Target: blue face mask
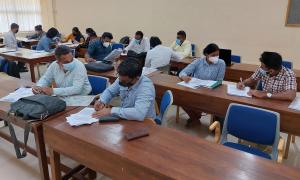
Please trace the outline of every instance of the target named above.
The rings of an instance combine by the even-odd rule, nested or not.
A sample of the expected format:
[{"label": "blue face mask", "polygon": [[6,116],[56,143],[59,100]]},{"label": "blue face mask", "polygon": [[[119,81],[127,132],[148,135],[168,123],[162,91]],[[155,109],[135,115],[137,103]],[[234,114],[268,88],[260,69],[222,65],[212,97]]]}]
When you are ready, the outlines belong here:
[{"label": "blue face mask", "polygon": [[138,44],[140,44],[141,40],[139,40],[135,39],[135,43]]},{"label": "blue face mask", "polygon": [[176,39],[176,43],[177,45],[181,45],[181,43],[180,39]]},{"label": "blue face mask", "polygon": [[65,64],[63,64],[64,71],[65,70],[67,71],[71,71],[75,68],[75,64],[76,66],[74,59],[72,62]]}]

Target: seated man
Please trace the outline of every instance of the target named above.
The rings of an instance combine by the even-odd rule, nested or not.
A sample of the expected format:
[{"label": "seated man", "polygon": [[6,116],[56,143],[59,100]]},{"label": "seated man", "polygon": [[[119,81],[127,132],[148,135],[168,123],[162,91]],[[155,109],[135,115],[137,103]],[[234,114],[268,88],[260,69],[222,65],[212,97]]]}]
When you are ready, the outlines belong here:
[{"label": "seated man", "polygon": [[56,43],[56,39],[57,39],[59,35],[59,31],[57,29],[52,27],[53,28],[51,28],[47,31],[46,35],[41,38],[37,45],[36,51],[37,50],[41,51],[43,50],[47,52],[52,52],[54,49],[51,47]]},{"label": "seated man", "polygon": [[101,39],[95,39],[89,42],[87,53],[86,55],[87,61],[103,61],[103,60],[112,50],[111,42],[113,38],[112,34],[108,32],[104,32],[102,35]]},{"label": "seated man", "polygon": [[[226,66],[226,65],[224,61],[225,60],[219,59],[219,47],[215,44],[208,44],[203,51],[203,53],[205,57],[194,61],[185,68],[180,72],[179,76],[183,81],[188,82],[190,81],[192,77],[193,77],[204,80],[208,80],[221,81],[224,79]],[[200,119],[202,115],[202,112],[198,112],[192,109],[182,108],[186,111],[190,118],[187,123],[187,125],[189,125],[193,122],[199,121],[199,117]]]},{"label": "seated man", "polygon": [[[93,117],[97,118],[105,116],[116,116],[124,119],[131,120],[135,120],[142,121],[146,118],[150,118],[154,119],[156,115],[155,110],[155,91],[154,86],[151,80],[147,77],[142,75],[142,67],[138,60],[132,58],[128,58],[127,60],[122,61],[118,67],[118,71],[119,77],[114,83],[101,94],[100,100],[96,102],[94,107],[97,112],[94,113]],[[121,101],[121,107],[106,108],[106,106],[112,99],[112,98],[117,96],[120,95]]]},{"label": "seated man", "polygon": [[169,68],[163,68],[169,65],[171,59],[177,60],[181,59],[180,58],[171,48],[161,45],[162,43],[159,38],[154,36],[150,38],[150,45],[152,49],[148,51],[145,62],[145,67],[158,68],[163,71]]},{"label": "seated man", "polygon": [[171,46],[171,49],[180,54],[181,59],[183,59],[187,57],[192,57],[192,46],[190,41],[186,40],[186,35],[185,31],[180,31],[177,33],[177,37],[176,41],[173,42]]},{"label": "seated man", "polygon": [[145,52],[148,52],[150,50],[150,46],[149,39],[145,37],[144,36],[143,32],[139,31],[138,30],[135,34],[135,38],[131,40],[129,44],[124,50],[127,52],[130,50],[131,50],[138,54]]},{"label": "seated man", "polygon": [[[37,82],[36,86],[32,88],[34,94],[38,94],[42,93],[42,94],[62,96],[81,95],[88,95],[91,91],[91,86],[89,82],[86,69],[83,63],[73,57],[70,48],[66,46],[58,46],[55,51],[55,55],[57,60],[51,64],[48,68],[46,72],[38,82]],[[57,87],[53,88],[51,87],[52,83],[55,83]]]},{"label": "seated man", "polygon": [[46,33],[44,30],[43,32],[42,25],[38,25],[36,26],[35,27],[35,34],[26,36],[28,39],[33,39],[40,40]]},{"label": "seated man", "polygon": [[294,100],[296,96],[297,88],[296,78],[294,72],[291,70],[282,66],[282,59],[281,55],[275,52],[263,52],[260,59],[261,65],[251,77],[237,84],[238,89],[242,89],[246,86],[255,86],[260,81],[262,84],[262,90],[251,90],[248,94],[258,98],[285,100],[290,101]]}]

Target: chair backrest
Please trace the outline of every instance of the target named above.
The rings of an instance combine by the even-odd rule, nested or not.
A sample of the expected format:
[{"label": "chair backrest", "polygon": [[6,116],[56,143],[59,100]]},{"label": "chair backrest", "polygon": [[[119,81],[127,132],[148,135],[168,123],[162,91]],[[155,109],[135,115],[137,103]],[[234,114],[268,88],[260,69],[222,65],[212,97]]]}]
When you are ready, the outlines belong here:
[{"label": "chair backrest", "polygon": [[[278,141],[279,141],[279,127],[280,117],[279,113],[255,107],[244,105],[232,103],[229,107],[226,116],[223,129],[221,142],[226,139],[225,135],[230,134],[241,139],[242,139],[256,143],[266,145],[272,145]],[[224,138],[222,137],[224,132]]]},{"label": "chair backrest", "polygon": [[31,48],[31,50],[36,50],[37,49],[37,45],[32,45]]},{"label": "chair backrest", "polygon": [[124,45],[120,43],[116,43],[112,44],[112,50],[117,49],[123,49],[124,47]]},{"label": "chair backrest", "polygon": [[97,95],[101,93],[108,87],[109,83],[109,82],[108,78],[103,77],[99,76],[93,76],[89,75],[88,78],[91,85],[92,86],[92,90],[91,94],[93,95]]},{"label": "chair backrest", "polygon": [[287,68],[292,69],[293,67],[293,63],[291,61],[283,60],[282,63],[283,66]]},{"label": "chair backrest", "polygon": [[195,57],[196,55],[196,45],[195,44],[191,44],[192,48],[192,56]]},{"label": "chair backrest", "polygon": [[[161,101],[160,108],[160,113],[158,117],[159,120],[163,121],[165,115],[167,111],[173,103],[173,95],[171,91],[169,90],[167,90],[164,94]],[[158,121],[158,124],[161,124],[162,122],[159,123]]]},{"label": "chair backrest", "polygon": [[241,63],[241,56],[235,55],[231,55],[231,61],[235,63]]}]

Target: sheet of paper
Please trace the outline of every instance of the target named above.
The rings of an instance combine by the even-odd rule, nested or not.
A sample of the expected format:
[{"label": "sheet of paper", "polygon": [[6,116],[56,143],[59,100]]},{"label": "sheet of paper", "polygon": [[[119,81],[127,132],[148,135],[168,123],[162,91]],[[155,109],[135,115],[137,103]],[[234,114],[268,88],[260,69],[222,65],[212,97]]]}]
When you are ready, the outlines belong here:
[{"label": "sheet of paper", "polygon": [[12,52],[16,52],[17,50],[16,49],[8,48],[0,48],[0,53],[5,53]]},{"label": "sheet of paper", "polygon": [[91,124],[99,121],[95,118],[92,118],[92,114],[95,112],[94,108],[88,108],[89,107],[82,109],[82,110],[75,114],[70,115],[72,116],[66,117],[68,123],[72,126],[78,126],[87,124]]},{"label": "sheet of paper", "polygon": [[145,76],[150,74],[158,70],[154,68],[143,67],[142,75],[146,75]]},{"label": "sheet of paper", "polygon": [[83,96],[77,95],[79,96],[71,96],[65,97],[61,97],[61,99],[65,101],[67,106],[85,106],[83,107],[90,105],[90,104],[93,100],[96,97],[94,96]]},{"label": "sheet of paper", "polygon": [[177,84],[179,85],[187,87],[194,89],[196,89],[200,87],[205,87],[209,88],[212,87],[216,82],[217,84],[217,81],[207,80],[203,80],[195,78],[193,78],[187,83],[183,81]]},{"label": "sheet of paper", "polygon": [[21,98],[30,96],[34,95],[31,88],[24,88],[22,87],[4,97],[0,98],[0,101],[9,102],[10,102],[12,103],[17,101]]},{"label": "sheet of paper", "polygon": [[235,96],[246,97],[252,97],[248,95],[248,93],[250,90],[250,88],[249,87],[245,87],[245,89],[243,90],[237,89],[236,84],[228,84],[227,87],[227,94]]},{"label": "sheet of paper", "polygon": [[289,106],[290,109],[299,110],[300,110],[300,97],[296,97],[293,101]]}]

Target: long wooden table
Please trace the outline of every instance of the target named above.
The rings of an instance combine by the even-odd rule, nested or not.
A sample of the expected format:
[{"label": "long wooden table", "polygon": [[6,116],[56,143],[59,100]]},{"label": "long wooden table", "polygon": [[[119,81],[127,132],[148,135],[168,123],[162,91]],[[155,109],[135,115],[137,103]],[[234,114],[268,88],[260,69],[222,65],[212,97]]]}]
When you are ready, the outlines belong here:
[{"label": "long wooden table", "polygon": [[26,63],[30,64],[29,65],[31,76],[31,78],[32,82],[36,82],[35,72],[34,70],[34,66],[42,62],[50,62],[55,60],[55,55],[52,53],[46,53],[48,54],[42,53],[38,53],[32,50],[23,48],[19,48],[16,52],[10,52],[8,53],[2,52],[2,48],[0,48],[0,55],[10,61],[16,61]]},{"label": "long wooden table", "polygon": [[[77,112],[81,109],[76,109],[54,120],[44,123],[44,130],[45,140],[49,148],[52,174],[52,178],[55,180],[61,179],[61,171],[59,166],[60,160],[60,154],[67,156],[82,164],[86,165],[90,168],[114,179],[296,179],[300,178],[300,173],[299,169],[294,168],[281,165],[265,159],[220,145],[209,142],[196,137],[191,136],[176,130],[154,125],[147,125],[141,122],[133,121],[121,121],[113,123],[105,123],[103,124],[95,123],[91,125],[78,127],[71,127],[66,121],[65,117]],[[126,133],[135,131],[148,126],[150,136],[132,141],[128,141],[124,138]]]},{"label": "long wooden table", "polygon": [[[33,155],[38,157],[41,179],[46,180],[50,179],[48,169],[48,159],[46,155],[46,151],[43,132],[42,123],[58,116],[62,115],[67,112],[76,108],[77,107],[69,107],[64,111],[54,115],[42,121],[33,122],[31,125],[32,127],[32,132],[34,135],[36,145],[36,149],[30,148],[32,147],[27,147],[27,151]],[[22,80],[5,75],[0,75],[0,82],[1,86],[0,91],[0,97],[5,96],[14,91],[18,88],[22,86],[30,86],[35,85],[31,82]],[[25,121],[17,117],[13,116],[8,116],[8,112],[10,108],[10,103],[6,102],[0,102],[0,120],[10,121],[12,123],[22,128],[26,127],[25,126]],[[10,135],[0,132],[0,137],[10,142],[12,142]],[[65,172],[69,171],[71,169],[63,165],[62,166]],[[23,149],[24,147],[24,143],[20,142],[19,143]]]},{"label": "long wooden table", "polygon": [[[235,63],[230,66],[227,66],[226,69],[225,76],[224,80],[229,81],[235,82],[239,82],[240,80],[240,78],[246,79],[250,77],[255,71],[258,67],[259,69],[259,65],[250,64],[242,63]],[[170,61],[171,67],[177,67],[178,69],[182,69],[184,68],[192,62],[194,60],[191,58],[186,58],[180,61]],[[295,71],[297,82],[297,91],[300,91],[300,70],[296,69],[293,69],[294,73]]]}]

